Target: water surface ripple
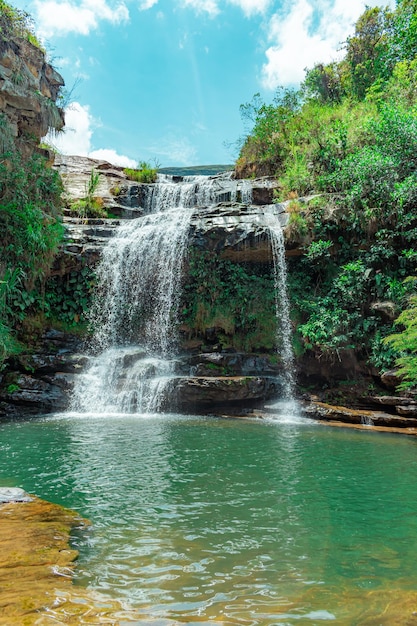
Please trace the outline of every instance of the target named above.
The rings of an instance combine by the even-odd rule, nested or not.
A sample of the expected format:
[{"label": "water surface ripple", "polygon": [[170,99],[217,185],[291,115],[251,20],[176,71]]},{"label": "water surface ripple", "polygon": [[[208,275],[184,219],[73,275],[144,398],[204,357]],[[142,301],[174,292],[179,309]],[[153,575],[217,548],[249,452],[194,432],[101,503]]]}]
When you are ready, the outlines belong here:
[{"label": "water surface ripple", "polygon": [[414,439],[295,423],[257,422],[166,415],[105,417],[69,415],[0,425],[0,485],[19,486],[44,498],[75,509],[93,521],[93,531],[73,538],[81,552],[76,583],[125,600],[144,613],[144,619],[160,624],[172,622],[239,624],[319,624],[330,620],[338,624],[395,624],[402,611],[417,610],[417,503],[414,490],[417,483],[417,449]]}]

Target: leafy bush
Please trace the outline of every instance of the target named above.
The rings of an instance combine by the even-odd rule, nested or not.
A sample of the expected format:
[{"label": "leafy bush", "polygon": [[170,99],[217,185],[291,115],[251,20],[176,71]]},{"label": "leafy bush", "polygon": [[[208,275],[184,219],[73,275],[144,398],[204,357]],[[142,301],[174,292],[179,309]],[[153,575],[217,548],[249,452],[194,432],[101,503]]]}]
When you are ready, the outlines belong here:
[{"label": "leafy bush", "polygon": [[329,240],[323,240],[319,239],[319,240],[311,242],[307,249],[305,254],[307,259],[315,263],[330,259],[330,251],[333,246],[333,242]]},{"label": "leafy bush", "polygon": [[0,0],[0,33],[3,37],[16,36],[24,38],[34,45],[42,50],[44,50],[35,34],[33,20],[29,14],[13,7],[4,0]]},{"label": "leafy bush", "polygon": [[138,169],[126,168],[123,170],[129,180],[141,183],[155,183],[157,179],[157,168],[152,166],[147,162],[143,161],[138,164]]},{"label": "leafy bush", "polygon": [[384,339],[384,343],[394,349],[394,350],[401,355],[396,358],[396,364],[398,368],[398,373],[403,379],[398,389],[404,390],[417,387],[417,295],[413,295],[409,299],[408,307],[402,312],[395,322],[397,326],[402,325],[404,330],[390,335]]},{"label": "leafy bush", "polygon": [[217,341],[226,347],[251,351],[263,351],[273,349],[276,343],[276,324],[273,280],[269,271],[265,275],[263,269],[244,265],[221,259],[209,253],[202,253],[196,249],[190,249],[188,280],[183,288],[182,307],[182,329],[190,338],[198,337],[205,341],[207,332],[213,332]]},{"label": "leafy bush", "polygon": [[54,256],[62,239],[63,229],[60,218],[62,183],[57,172],[47,167],[45,159],[35,154],[26,160],[18,153],[7,153],[0,158],[0,227],[2,234],[0,241],[0,308],[2,345],[0,362],[16,349],[17,344],[13,331],[23,319],[35,301],[36,288],[40,289],[47,276]]},{"label": "leafy bush", "polygon": [[64,322],[67,326],[72,327],[78,325],[87,324],[87,319],[91,304],[93,292],[96,285],[96,278],[93,270],[84,266],[81,270],[72,272],[64,278],[60,276],[50,278],[46,286],[42,304],[42,309],[45,314],[46,318]]}]

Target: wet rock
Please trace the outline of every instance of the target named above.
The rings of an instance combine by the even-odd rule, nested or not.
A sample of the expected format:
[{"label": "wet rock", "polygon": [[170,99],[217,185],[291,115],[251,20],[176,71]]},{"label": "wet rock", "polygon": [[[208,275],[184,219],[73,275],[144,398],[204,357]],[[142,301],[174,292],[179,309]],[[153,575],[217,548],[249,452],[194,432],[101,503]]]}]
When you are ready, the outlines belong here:
[{"label": "wet rock", "polygon": [[2,394],[2,398],[7,402],[19,406],[31,408],[39,412],[50,412],[67,408],[68,404],[68,396],[60,386],[56,384],[24,374],[20,374],[16,376],[11,373],[10,376],[14,382],[6,387],[6,392]]},{"label": "wet rock", "polygon": [[248,376],[273,376],[279,371],[277,367],[271,364],[268,357],[234,352],[213,352],[211,353],[202,353],[197,355],[193,355],[190,359],[191,371],[193,375],[202,377],[235,376],[243,375]]},{"label": "wet rock", "polygon": [[79,586],[71,585],[78,552],[70,547],[70,536],[72,529],[77,528],[77,533],[85,532],[90,523],[75,512],[32,496],[29,501],[11,501],[0,504],[0,625],[5,626],[35,626],[43,624],[143,624],[143,616],[126,605]]},{"label": "wet rock", "polygon": [[279,382],[276,378],[243,376],[237,377],[183,377],[176,380],[174,388],[178,404],[184,409],[191,410],[196,407],[207,407],[217,405],[225,405],[251,401],[259,401],[277,396],[280,388]]},{"label": "wet rock", "polygon": [[[191,222],[189,240],[190,245],[200,249],[216,253],[223,258],[236,262],[252,262],[271,263],[272,257],[269,229],[266,223],[263,208],[235,203],[227,203],[223,202],[209,207],[202,207],[195,211]],[[286,224],[288,217],[284,207],[280,205],[273,205],[271,209],[277,216],[282,225]]]},{"label": "wet rock", "polygon": [[398,396],[390,396],[385,395],[381,396],[367,396],[363,398],[363,400],[377,405],[395,406],[400,404],[407,405],[411,404],[416,405],[417,403],[415,399]]},{"label": "wet rock", "polygon": [[417,405],[413,404],[415,405],[397,405],[396,407],[396,411],[399,415],[407,417],[416,417],[417,419]]},{"label": "wet rock", "polygon": [[40,376],[57,372],[77,372],[84,368],[88,361],[86,356],[79,354],[71,354],[72,347],[68,347],[66,352],[62,351],[55,354],[43,354],[41,353],[29,355],[20,355],[11,360],[11,366],[21,372],[29,372],[33,375]]},{"label": "wet rock", "polygon": [[252,204],[257,205],[266,205],[271,204],[275,201],[276,193],[279,190],[280,186],[276,178],[272,177],[264,177],[251,180],[252,188]]},{"label": "wet rock", "polygon": [[411,417],[405,417],[391,414],[380,411],[373,411],[354,409],[326,404],[318,402],[312,402],[304,407],[303,412],[310,416],[320,420],[331,421],[354,424],[370,425],[399,428],[404,428],[417,427],[417,418]]}]

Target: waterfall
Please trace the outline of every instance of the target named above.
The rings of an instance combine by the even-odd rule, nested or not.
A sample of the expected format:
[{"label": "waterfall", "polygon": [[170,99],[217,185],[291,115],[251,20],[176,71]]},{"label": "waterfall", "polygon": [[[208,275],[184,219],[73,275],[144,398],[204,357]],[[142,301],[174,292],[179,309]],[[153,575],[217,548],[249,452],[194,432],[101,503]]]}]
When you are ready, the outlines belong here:
[{"label": "waterfall", "polygon": [[156,353],[166,358],[172,355],[175,333],[176,311],[178,304],[182,259],[190,221],[193,210],[181,210],[177,209],[149,215],[139,220],[133,220],[122,225],[103,251],[101,262],[97,271],[98,281],[98,293],[92,313],[93,324],[96,329],[95,344],[102,349],[116,345],[129,345],[135,341],[146,347],[147,352]]},{"label": "waterfall", "polygon": [[95,411],[147,412],[156,411],[160,408],[164,392],[171,380],[175,367],[175,334],[181,277],[182,262],[192,211],[177,208],[127,222],[122,225],[103,251],[101,262],[97,270],[98,282],[97,295],[91,316],[92,325],[96,330],[93,340],[93,347],[98,354],[75,390],[73,409],[90,412]]},{"label": "waterfall", "polygon": [[145,413],[159,411],[175,374],[176,330],[183,259],[193,207],[238,199],[249,201],[251,196],[251,185],[246,181],[233,181],[231,172],[216,177],[198,176],[182,177],[179,181],[173,177],[159,175],[157,182],[146,186],[144,201],[145,217],[129,221],[122,225],[104,249],[97,271],[98,282],[96,298],[91,315],[91,324],[95,331],[92,347],[95,354],[87,371],[79,377],[73,395],[72,410],[84,412],[136,412]]},{"label": "waterfall", "polygon": [[265,222],[268,227],[270,236],[273,260],[275,295],[275,301],[277,322],[277,342],[280,346],[280,355],[283,367],[283,399],[290,402],[294,401],[295,387],[295,373],[294,358],[291,339],[292,333],[290,314],[290,305],[287,286],[287,273],[285,257],[285,243],[282,228],[278,216],[274,211],[274,207],[269,206],[264,209]]},{"label": "waterfall", "polygon": [[[222,201],[251,203],[252,187],[249,181],[233,180],[230,173],[212,177],[183,177],[179,182],[168,176],[159,176],[157,183],[146,186],[145,216],[124,222],[104,247],[97,271],[98,286],[90,320],[95,332],[92,342],[92,355],[89,368],[77,377],[71,409],[85,413],[152,413],[164,409],[169,390],[176,373],[178,311],[182,278],[182,269],[190,225],[195,207],[211,205]],[[283,396],[286,401],[292,400],[295,388],[289,305],[287,290],[284,240],[279,220],[272,207],[267,207],[261,215],[254,210],[253,221],[261,220],[269,231],[273,255],[278,342],[283,366]]]},{"label": "waterfall", "polygon": [[174,206],[188,207],[209,206],[215,203],[227,201],[250,204],[252,200],[252,186],[250,181],[240,179],[236,180],[232,179],[232,171],[216,176],[187,176],[181,177],[181,183],[175,177],[167,175],[158,175],[157,183],[147,186],[144,201],[144,208],[146,213],[154,213],[158,211],[164,211]]},{"label": "waterfall", "polygon": [[72,410],[85,412],[137,412],[146,413],[160,410],[166,392],[175,373],[176,331],[183,258],[193,207],[200,202],[210,203],[213,196],[213,181],[206,177],[195,177],[182,183],[176,183],[161,176],[157,184],[147,186],[150,191],[147,208],[150,214],[123,224],[105,247],[97,271],[98,282],[97,293],[90,320],[95,331],[92,346],[97,356],[92,358],[90,367],[80,377],[74,391]]}]

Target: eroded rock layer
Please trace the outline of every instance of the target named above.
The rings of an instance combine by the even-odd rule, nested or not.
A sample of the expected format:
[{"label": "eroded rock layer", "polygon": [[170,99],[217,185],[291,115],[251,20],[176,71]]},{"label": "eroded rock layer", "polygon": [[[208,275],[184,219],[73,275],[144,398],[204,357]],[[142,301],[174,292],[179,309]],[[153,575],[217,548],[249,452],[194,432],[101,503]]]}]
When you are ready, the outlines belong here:
[{"label": "eroded rock layer", "polygon": [[[3,132],[0,137],[4,145],[7,140],[12,140],[16,148],[24,154],[28,154],[33,150],[33,146],[52,128],[58,130],[62,129],[64,123],[63,112],[56,104],[59,92],[64,83],[62,76],[46,61],[43,50],[22,37],[10,37],[4,34],[0,34],[0,117],[6,122],[7,128],[3,123]],[[7,144],[0,147],[6,150]]]}]

